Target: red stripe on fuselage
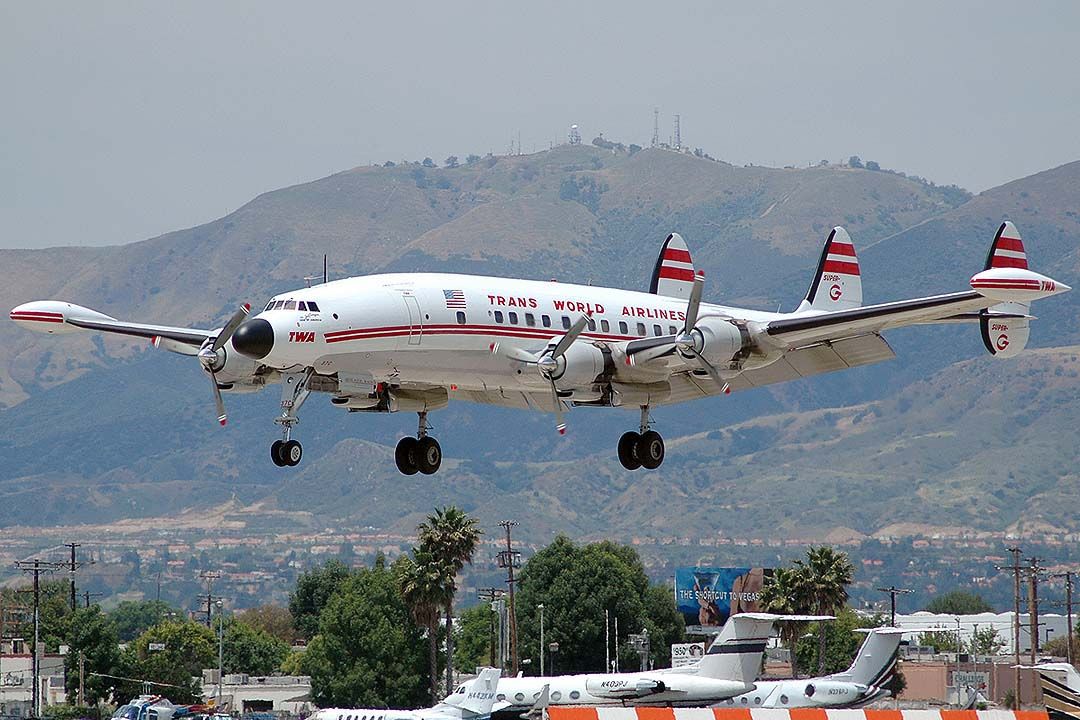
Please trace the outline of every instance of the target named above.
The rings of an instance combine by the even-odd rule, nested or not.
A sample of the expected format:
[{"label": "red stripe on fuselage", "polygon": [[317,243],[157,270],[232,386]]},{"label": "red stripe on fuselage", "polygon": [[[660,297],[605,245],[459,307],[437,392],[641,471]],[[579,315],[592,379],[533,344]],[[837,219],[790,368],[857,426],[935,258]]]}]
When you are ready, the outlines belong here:
[{"label": "red stripe on fuselage", "polygon": [[[414,330],[408,326],[391,326],[376,328],[364,328],[326,333],[325,338],[328,344],[354,340],[373,339],[408,336],[414,332],[419,335],[487,335],[528,339],[547,340],[556,339],[566,332],[561,330],[497,326],[447,324],[449,325],[430,325]],[[620,341],[639,339],[643,336],[620,335],[585,331],[581,336],[588,339]]]}]

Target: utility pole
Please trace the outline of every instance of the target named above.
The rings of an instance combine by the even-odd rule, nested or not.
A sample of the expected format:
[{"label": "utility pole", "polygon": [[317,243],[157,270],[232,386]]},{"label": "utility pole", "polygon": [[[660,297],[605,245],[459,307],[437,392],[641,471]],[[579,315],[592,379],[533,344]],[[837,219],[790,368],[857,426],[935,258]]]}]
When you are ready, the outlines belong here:
[{"label": "utility pole", "polygon": [[890,626],[895,628],[896,606],[896,596],[899,594],[911,594],[915,592],[914,590],[905,588],[897,588],[895,585],[891,585],[886,588],[877,588],[878,591],[890,594]]},{"label": "utility pole", "polygon": [[605,623],[605,665],[604,672],[609,673],[613,672],[610,656],[610,629],[609,609],[604,609]]},{"label": "utility pole", "polygon": [[211,617],[212,609],[212,605],[215,598],[212,594],[212,590],[213,582],[221,577],[220,571],[202,571],[199,577],[206,582],[206,604],[205,608],[206,620],[206,624],[208,628],[212,628],[212,621]]},{"label": "utility pole", "polygon": [[1073,603],[1072,599],[1073,579],[1074,572],[1070,571],[1054,574],[1050,577],[1064,577],[1066,581],[1066,597],[1065,604],[1067,612],[1067,661],[1072,665],[1074,660],[1073,653],[1073,620],[1072,611]]},{"label": "utility pole", "polygon": [[520,552],[513,550],[511,538],[511,529],[518,524],[514,521],[506,520],[498,524],[505,529],[506,537],[506,550],[500,552],[498,556],[498,566],[507,569],[508,575],[507,583],[509,587],[508,596],[508,609],[511,661],[511,668],[512,676],[517,676],[519,665],[519,659],[517,643],[517,632],[515,610],[515,585],[514,570],[516,566],[520,566]]},{"label": "utility pole", "polygon": [[79,566],[76,560],[76,549],[82,545],[78,543],[73,542],[64,544],[70,548],[70,565],[69,569],[70,579],[70,606],[73,613],[77,608],[77,600],[75,574]]},{"label": "utility pole", "polygon": [[996,566],[998,570],[1008,570],[1012,572],[1014,577],[1014,610],[1013,623],[1014,667],[1015,709],[1020,709],[1020,692],[1021,680],[1020,657],[1020,574],[1023,569],[1020,564],[1020,557],[1022,550],[1017,546],[1008,546],[1007,550],[1013,557],[1012,564],[1007,566]]},{"label": "utility pole", "polygon": [[499,599],[506,593],[504,589],[492,587],[487,588],[481,588],[478,592],[479,599],[487,603],[492,612],[489,618],[489,667],[496,667],[496,630],[495,609],[492,605],[495,601]]},{"label": "utility pole", "polygon": [[89,608],[91,603],[91,597],[99,597],[103,595],[103,593],[85,591],[82,593],[84,600],[85,604],[85,608]]},{"label": "utility pole", "polygon": [[34,637],[32,663],[32,672],[34,685],[32,695],[32,712],[35,719],[41,716],[40,678],[40,574],[54,572],[62,567],[62,563],[48,562],[35,559],[31,561],[17,561],[16,566],[25,573],[32,574],[33,578],[33,631]]},{"label": "utility pole", "polygon": [[1029,559],[1028,577],[1029,583],[1029,615],[1030,631],[1032,639],[1030,659],[1032,665],[1037,664],[1039,648],[1038,613],[1038,592],[1039,574],[1042,569],[1039,565],[1039,558],[1034,556]]},{"label": "utility pole", "polygon": [[84,652],[80,649],[78,657],[79,678],[78,693],[78,701],[83,704],[86,705],[85,694],[85,657]]}]

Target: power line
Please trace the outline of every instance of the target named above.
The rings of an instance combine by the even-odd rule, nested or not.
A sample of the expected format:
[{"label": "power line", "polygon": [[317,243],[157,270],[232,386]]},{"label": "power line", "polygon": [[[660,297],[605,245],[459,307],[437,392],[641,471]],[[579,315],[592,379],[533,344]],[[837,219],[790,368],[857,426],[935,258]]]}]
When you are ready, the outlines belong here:
[{"label": "power line", "polygon": [[891,585],[886,588],[877,588],[877,591],[890,594],[890,626],[895,628],[896,606],[896,596],[899,594],[912,594],[916,591],[912,589],[904,588],[898,588],[894,585]]},{"label": "power line", "polygon": [[206,624],[208,628],[212,628],[212,618],[211,620],[212,604],[216,598],[212,594],[212,590],[213,582],[221,577],[220,571],[204,571],[198,576],[206,582],[206,593],[205,597],[206,603],[205,609],[206,617]]},{"label": "power line", "polygon": [[33,576],[33,632],[34,636],[32,662],[34,687],[32,693],[32,708],[34,717],[40,717],[41,707],[40,696],[40,573],[51,573],[63,567],[63,563],[49,562],[36,559],[30,561],[17,561],[15,566],[23,572]]},{"label": "power line", "polygon": [[1020,574],[1023,569],[1019,562],[1019,557],[1023,551],[1017,546],[1011,546],[1006,549],[1013,557],[1012,565],[1005,566],[994,566],[999,570],[1008,570],[1012,572],[1014,577],[1014,605],[1013,628],[1015,687],[1015,708],[1020,708],[1021,671],[1020,666]]},{"label": "power line", "polygon": [[511,666],[512,675],[516,676],[518,672],[519,660],[517,642],[517,631],[515,607],[515,584],[514,571],[515,567],[520,567],[520,552],[513,550],[511,536],[511,529],[518,524],[514,521],[506,520],[498,524],[506,530],[506,550],[500,551],[497,558],[499,567],[507,569],[508,576],[507,583],[509,588],[508,597],[508,611],[510,636]]},{"label": "power line", "polygon": [[1073,603],[1072,599],[1073,579],[1074,574],[1071,570],[1059,573],[1051,574],[1050,577],[1064,577],[1066,581],[1066,597],[1065,604],[1067,612],[1067,660],[1071,665],[1073,662],[1073,624],[1072,611]]}]

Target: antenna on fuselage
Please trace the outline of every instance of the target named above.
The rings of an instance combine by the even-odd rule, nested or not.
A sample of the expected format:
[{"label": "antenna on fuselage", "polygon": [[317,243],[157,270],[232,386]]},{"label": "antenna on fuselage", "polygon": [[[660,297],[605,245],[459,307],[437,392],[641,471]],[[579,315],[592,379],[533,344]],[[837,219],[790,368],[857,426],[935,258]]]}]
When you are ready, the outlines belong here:
[{"label": "antenna on fuselage", "polygon": [[[322,283],[325,284],[328,282],[328,276],[327,255],[324,253],[323,260],[323,264]],[[306,283],[306,287],[311,288],[311,281],[316,280],[320,277],[318,276],[305,276],[304,279]]]}]

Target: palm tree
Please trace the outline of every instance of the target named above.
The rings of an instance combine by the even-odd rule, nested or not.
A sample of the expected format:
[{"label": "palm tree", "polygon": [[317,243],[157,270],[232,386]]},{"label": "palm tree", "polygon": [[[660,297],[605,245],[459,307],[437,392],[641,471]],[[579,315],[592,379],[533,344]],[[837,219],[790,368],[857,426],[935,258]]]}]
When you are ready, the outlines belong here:
[{"label": "palm tree", "polygon": [[[808,547],[806,563],[800,560],[795,561],[795,571],[802,576],[802,581],[813,602],[813,610],[819,614],[833,614],[843,607],[848,599],[847,587],[853,580],[854,568],[846,553],[837,551],[830,547]],[[818,634],[818,673],[824,673],[825,661],[826,633],[824,623],[819,623]]]},{"label": "palm tree", "polygon": [[449,575],[444,598],[444,617],[446,632],[446,691],[448,696],[453,690],[452,682],[453,672],[453,637],[452,633],[453,601],[456,590],[456,576],[466,563],[470,563],[479,543],[482,532],[476,519],[469,516],[455,505],[435,510],[425,521],[419,524],[417,529],[421,547],[430,552],[431,556],[452,569]]},{"label": "palm tree", "polygon": [[[783,568],[776,568],[771,576],[766,578],[760,597],[762,611],[787,615],[808,613],[811,609],[811,602],[802,574],[793,569]],[[792,665],[792,672],[795,673],[795,643],[805,630],[806,622],[783,621],[780,625],[780,640],[789,651]]]},{"label": "palm tree", "polygon": [[429,688],[432,704],[438,702],[438,628],[440,608],[446,603],[446,595],[452,573],[450,567],[434,558],[428,550],[421,548],[413,548],[413,557],[404,556],[397,564],[399,590],[415,621],[426,628],[429,647]]}]

